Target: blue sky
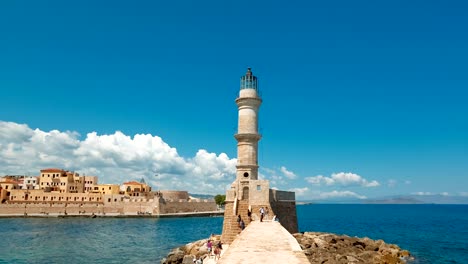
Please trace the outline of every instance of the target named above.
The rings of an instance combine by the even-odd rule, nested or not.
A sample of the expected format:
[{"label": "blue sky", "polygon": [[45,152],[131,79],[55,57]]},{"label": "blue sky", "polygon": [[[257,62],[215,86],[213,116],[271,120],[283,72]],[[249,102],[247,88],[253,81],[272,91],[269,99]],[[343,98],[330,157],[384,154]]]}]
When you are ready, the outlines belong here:
[{"label": "blue sky", "polygon": [[0,174],[37,174],[44,167],[57,167],[99,176],[102,182],[117,182],[144,177],[155,186],[167,189],[184,189],[199,193],[222,193],[234,178],[236,147],[237,108],[234,102],[239,89],[239,79],[250,66],[259,80],[263,101],[260,111],[260,129],[263,136],[258,150],[262,177],[271,181],[273,187],[285,190],[295,190],[299,199],[368,198],[404,194],[443,194],[468,196],[468,5],[463,1],[264,1],[139,1],[135,3],[126,1],[1,1],[0,7]]}]

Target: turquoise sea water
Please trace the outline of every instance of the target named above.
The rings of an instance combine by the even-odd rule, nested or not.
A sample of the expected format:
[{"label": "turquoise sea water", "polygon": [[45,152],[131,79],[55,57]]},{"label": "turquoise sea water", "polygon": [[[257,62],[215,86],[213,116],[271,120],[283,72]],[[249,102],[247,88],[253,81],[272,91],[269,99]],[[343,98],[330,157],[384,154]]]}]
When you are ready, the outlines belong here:
[{"label": "turquoise sea water", "polygon": [[[169,218],[165,219],[137,218],[0,218],[1,239],[0,244],[0,263],[157,263],[173,248],[197,240],[208,237],[211,233],[220,234],[222,227],[222,217],[194,217],[192,218]],[[321,205],[298,205],[299,231],[317,231],[380,239],[397,244],[413,253],[416,257],[415,263],[468,263],[468,205]]]}]

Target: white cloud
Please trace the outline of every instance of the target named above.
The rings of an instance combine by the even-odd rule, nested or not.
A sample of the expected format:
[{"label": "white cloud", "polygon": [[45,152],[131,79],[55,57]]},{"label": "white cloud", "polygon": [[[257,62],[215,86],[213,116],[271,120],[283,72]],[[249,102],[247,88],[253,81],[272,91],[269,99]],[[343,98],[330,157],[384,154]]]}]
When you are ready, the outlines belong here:
[{"label": "white cloud", "polygon": [[320,184],[329,185],[336,185],[351,186],[356,185],[354,186],[371,187],[375,187],[381,185],[376,181],[369,181],[356,174],[352,173],[347,173],[341,172],[339,173],[332,173],[331,177],[327,177],[320,175],[312,177],[308,177],[304,178],[310,183],[316,185],[322,185]]},{"label": "white cloud", "polygon": [[459,195],[464,197],[468,197],[468,192],[460,192]]},{"label": "white cloud", "polygon": [[293,188],[288,190],[288,191],[295,192],[296,194],[296,196],[303,196],[307,194],[309,190],[308,186],[303,188]]},{"label": "white cloud", "polygon": [[260,167],[261,172],[259,172],[259,179],[263,179],[271,181],[270,182],[270,186],[283,186],[288,185],[288,180],[294,180],[297,176],[296,174],[288,170],[285,166],[281,166],[278,170],[278,168],[272,169],[264,167]]},{"label": "white cloud", "polygon": [[429,192],[415,192],[411,194],[421,196],[426,196],[433,195],[433,193]]},{"label": "white cloud", "polygon": [[288,170],[287,169],[287,168],[283,166],[282,167],[281,165],[280,170],[283,174],[283,175],[289,179],[295,179],[296,177],[296,175],[292,172]]},{"label": "white cloud", "polygon": [[95,132],[88,133],[82,141],[78,133],[69,131],[63,132],[53,130],[48,132],[29,128],[27,125],[0,121],[0,175],[11,174],[21,174],[38,175],[41,168],[55,167],[75,171],[81,174],[98,176],[101,183],[120,183],[130,180],[138,180],[144,177],[147,183],[158,189],[179,189],[199,193],[224,193],[224,187],[232,182],[235,178],[236,166],[236,159],[231,159],[224,153],[219,154],[211,153],[202,149],[197,152],[194,157],[186,158],[179,156],[177,149],[170,146],[159,137],[148,134],[137,134],[132,137],[126,135],[119,131],[108,135],[99,135]]},{"label": "white cloud", "polygon": [[410,180],[406,180],[405,183],[406,184],[408,185],[412,183]]},{"label": "white cloud", "polygon": [[352,197],[360,199],[365,199],[368,197],[361,195],[360,195],[351,191],[339,191],[333,190],[335,191],[327,192],[323,192],[319,194],[320,198],[325,199],[339,198]]}]

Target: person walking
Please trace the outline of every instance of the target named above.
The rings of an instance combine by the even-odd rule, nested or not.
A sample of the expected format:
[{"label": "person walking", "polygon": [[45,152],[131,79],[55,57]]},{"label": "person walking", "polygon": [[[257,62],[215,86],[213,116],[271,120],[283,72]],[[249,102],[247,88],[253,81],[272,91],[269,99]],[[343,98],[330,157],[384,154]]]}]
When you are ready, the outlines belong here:
[{"label": "person walking", "polygon": [[209,256],[210,257],[212,253],[212,244],[211,240],[208,240],[207,244],[207,248]]},{"label": "person walking", "polygon": [[259,211],[260,211],[260,222],[263,222],[263,218],[264,218],[265,211],[263,207],[261,207]]},{"label": "person walking", "polygon": [[219,244],[215,246],[214,251],[215,257],[215,261],[220,259],[220,256],[222,248],[221,244]]}]

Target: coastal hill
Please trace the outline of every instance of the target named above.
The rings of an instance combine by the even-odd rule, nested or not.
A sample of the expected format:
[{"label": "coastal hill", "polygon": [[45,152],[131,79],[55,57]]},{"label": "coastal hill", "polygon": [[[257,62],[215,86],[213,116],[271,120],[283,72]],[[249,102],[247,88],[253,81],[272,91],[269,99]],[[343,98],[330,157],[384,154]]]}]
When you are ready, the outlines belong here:
[{"label": "coastal hill", "polygon": [[307,200],[297,201],[297,205],[312,204],[329,204],[333,203],[338,204],[468,204],[468,196],[461,196],[437,194],[427,194],[423,195],[401,195],[393,196],[379,197],[371,199],[357,199],[335,200]]}]

